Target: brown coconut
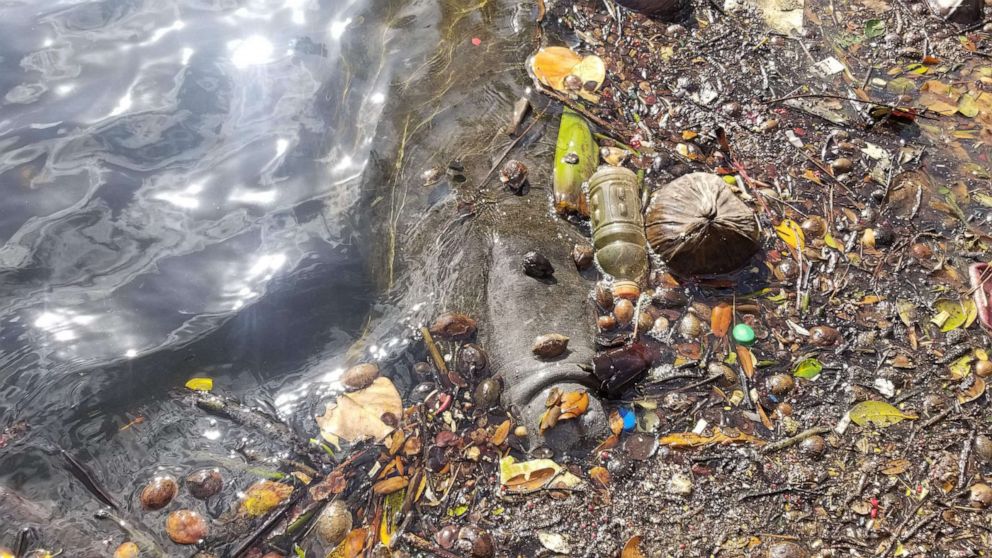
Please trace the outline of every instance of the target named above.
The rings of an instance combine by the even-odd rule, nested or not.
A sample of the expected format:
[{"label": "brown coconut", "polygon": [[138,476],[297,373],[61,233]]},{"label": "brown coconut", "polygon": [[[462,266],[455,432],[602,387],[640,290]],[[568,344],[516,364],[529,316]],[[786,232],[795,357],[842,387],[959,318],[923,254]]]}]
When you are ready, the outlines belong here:
[{"label": "brown coconut", "polygon": [[646,212],[645,222],[647,241],[675,273],[682,275],[698,275],[730,272],[744,265],[759,248],[757,222],[753,211],[736,196],[718,175],[707,173],[691,173],[678,178],[653,193]]}]

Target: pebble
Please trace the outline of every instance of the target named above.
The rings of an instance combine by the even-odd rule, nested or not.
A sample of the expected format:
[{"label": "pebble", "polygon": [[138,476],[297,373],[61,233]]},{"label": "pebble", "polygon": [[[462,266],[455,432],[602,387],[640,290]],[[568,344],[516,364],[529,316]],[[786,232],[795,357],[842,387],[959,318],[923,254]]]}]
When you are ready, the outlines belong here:
[{"label": "pebble", "polygon": [[521,192],[527,180],[528,169],[521,161],[511,159],[504,164],[499,173],[500,181],[509,189],[514,192]]},{"label": "pebble", "polygon": [[586,244],[575,244],[572,251],[572,257],[576,267],[580,271],[587,269],[592,265],[594,258],[594,252],[592,247]]},{"label": "pebble", "polygon": [[547,359],[552,359],[562,355],[567,349],[569,340],[568,336],[552,333],[539,336],[534,340],[532,351],[538,358]]},{"label": "pebble", "polygon": [[914,257],[921,260],[930,258],[933,253],[931,249],[927,244],[923,243],[916,243],[912,245],[911,250]]},{"label": "pebble", "polygon": [[351,367],[345,371],[342,377],[342,383],[347,389],[352,391],[364,389],[372,384],[375,379],[379,376],[379,371],[378,366],[374,363],[363,363]]},{"label": "pebble", "polygon": [[194,498],[204,500],[217,494],[223,489],[223,478],[217,469],[202,469],[189,474],[185,479],[185,484],[187,489]]},{"label": "pebble", "polygon": [[624,453],[613,453],[606,465],[606,467],[612,478],[619,480],[628,478],[634,473],[634,463],[632,459]]},{"label": "pebble", "polygon": [[617,323],[624,326],[630,324],[633,318],[634,310],[633,303],[627,299],[622,299],[617,301],[614,308],[614,313]]},{"label": "pebble", "polygon": [[168,505],[174,498],[178,492],[178,484],[175,479],[169,476],[157,476],[149,484],[144,487],[140,494],[140,500],[143,507],[147,510],[153,511],[161,509]]},{"label": "pebble", "polygon": [[525,254],[523,258],[523,268],[526,275],[538,279],[544,279],[552,277],[554,273],[554,268],[548,259],[543,255],[535,251],[530,251]]},{"label": "pebble", "polygon": [[317,519],[315,527],[318,536],[322,543],[332,548],[338,545],[352,529],[353,523],[352,515],[346,504],[343,500],[335,500],[328,505]]},{"label": "pebble", "polygon": [[521,425],[516,427],[513,432],[516,437],[521,438],[525,438],[529,432],[526,427]]},{"label": "pebble", "polygon": [[693,484],[691,478],[681,473],[675,473],[669,480],[667,484],[667,489],[669,493],[680,496],[689,496],[693,490]]}]

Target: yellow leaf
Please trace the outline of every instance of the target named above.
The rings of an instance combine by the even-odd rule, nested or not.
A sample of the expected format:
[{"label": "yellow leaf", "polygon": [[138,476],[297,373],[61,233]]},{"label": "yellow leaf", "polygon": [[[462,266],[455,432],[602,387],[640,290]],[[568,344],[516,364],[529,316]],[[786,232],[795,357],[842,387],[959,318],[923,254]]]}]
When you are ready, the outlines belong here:
[{"label": "yellow leaf", "polygon": [[370,438],[380,442],[393,432],[393,428],[385,423],[381,418],[388,413],[395,421],[402,417],[403,412],[402,401],[396,388],[388,378],[380,377],[365,389],[341,395],[335,403],[326,405],[325,414],[316,418],[323,438],[332,442],[339,438],[349,442]]},{"label": "yellow leaf", "polygon": [[898,423],[905,419],[917,419],[916,415],[904,413],[892,405],[882,401],[864,401],[856,405],[850,410],[849,414],[852,421],[860,426],[866,426],[869,422],[879,427],[887,427]]},{"label": "yellow leaf", "polygon": [[803,250],[805,246],[805,239],[804,234],[800,226],[794,221],[790,219],[786,219],[774,228],[778,235],[787,245],[794,249]]},{"label": "yellow leaf", "polygon": [[386,496],[383,501],[383,515],[380,524],[380,539],[383,545],[389,547],[396,532],[398,524],[399,513],[403,505],[408,490],[400,490]]},{"label": "yellow leaf", "polygon": [[757,445],[763,445],[765,442],[759,438],[740,432],[733,435],[728,435],[715,426],[713,435],[708,437],[690,432],[676,433],[670,434],[659,438],[659,444],[665,446],[676,448],[688,448],[713,445],[728,445],[750,443]]},{"label": "yellow leaf", "polygon": [[942,332],[950,331],[963,326],[966,328],[972,324],[977,317],[977,308],[974,302],[971,298],[967,298],[962,301],[950,299],[938,299],[934,304],[934,308],[938,312],[931,321],[940,328]]},{"label": "yellow leaf", "polygon": [[986,383],[983,378],[975,376],[973,382],[966,388],[961,390],[957,395],[957,399],[960,404],[964,404],[976,400],[984,394],[986,387]]},{"label": "yellow leaf", "polygon": [[621,558],[644,558],[644,555],[640,547],[640,545],[642,538],[639,534],[630,538],[626,543],[621,554]]},{"label": "yellow leaf", "polygon": [[250,517],[258,517],[264,515],[282,504],[293,492],[292,486],[268,480],[263,480],[252,485],[247,491],[245,496],[240,505],[240,512]]},{"label": "yellow leaf", "polygon": [[185,387],[188,389],[195,391],[204,391],[208,392],[212,390],[213,386],[213,380],[210,378],[193,378],[186,382]]},{"label": "yellow leaf", "polygon": [[500,482],[509,492],[524,494],[536,491],[545,486],[562,471],[562,467],[550,459],[539,459],[518,463],[510,456],[500,459]]},{"label": "yellow leaf", "polygon": [[824,237],[824,241],[827,246],[834,249],[839,251],[843,251],[843,245],[842,245],[828,233]]}]

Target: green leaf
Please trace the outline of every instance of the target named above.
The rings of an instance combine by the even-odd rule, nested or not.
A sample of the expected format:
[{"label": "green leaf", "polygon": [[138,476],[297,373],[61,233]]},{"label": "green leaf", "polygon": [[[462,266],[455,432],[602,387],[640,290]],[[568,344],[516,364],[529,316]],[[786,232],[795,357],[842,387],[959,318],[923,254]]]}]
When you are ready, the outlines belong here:
[{"label": "green leaf", "polygon": [[968,376],[971,372],[971,364],[975,357],[970,354],[966,354],[952,362],[949,367],[952,379],[959,380]]},{"label": "green leaf", "polygon": [[959,98],[957,109],[959,113],[968,118],[972,118],[979,114],[980,110],[975,98],[971,95],[966,93]]},{"label": "green leaf", "polygon": [[885,34],[886,26],[884,21],[876,19],[870,19],[865,22],[864,35],[868,38],[874,38]]},{"label": "green leaf", "polygon": [[930,321],[940,327],[942,332],[947,332],[964,326],[965,328],[972,324],[977,316],[977,308],[974,302],[971,298],[966,298],[963,302],[958,300],[948,299],[938,299],[934,304],[934,309],[938,312]]},{"label": "green leaf", "polygon": [[821,373],[823,368],[821,363],[815,358],[808,358],[799,362],[795,368],[794,372],[794,376],[807,379],[812,379],[816,377]]},{"label": "green leaf", "polygon": [[986,207],[992,207],[992,197],[989,193],[983,192],[973,192],[972,197],[982,205]]},{"label": "green leaf", "polygon": [[469,507],[466,503],[455,507],[449,508],[448,513],[449,517],[459,517],[463,515],[468,511]]},{"label": "green leaf", "polygon": [[306,551],[296,544],[294,544],[293,549],[294,554],[299,558],[306,558]]},{"label": "green leaf", "polygon": [[919,418],[915,415],[904,413],[892,405],[882,401],[864,401],[854,406],[849,412],[849,416],[854,423],[860,426],[865,426],[870,423],[880,427],[887,427],[898,423],[905,419],[914,419]]}]

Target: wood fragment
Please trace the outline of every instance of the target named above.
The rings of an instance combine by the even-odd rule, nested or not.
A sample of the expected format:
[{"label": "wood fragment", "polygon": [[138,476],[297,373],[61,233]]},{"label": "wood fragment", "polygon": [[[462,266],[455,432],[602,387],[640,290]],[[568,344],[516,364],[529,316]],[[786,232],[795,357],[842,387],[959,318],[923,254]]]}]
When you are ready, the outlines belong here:
[{"label": "wood fragment", "polygon": [[765,446],[760,452],[766,454],[788,448],[795,445],[812,436],[828,433],[832,430],[830,427],[822,426],[808,429],[796,435]]}]

